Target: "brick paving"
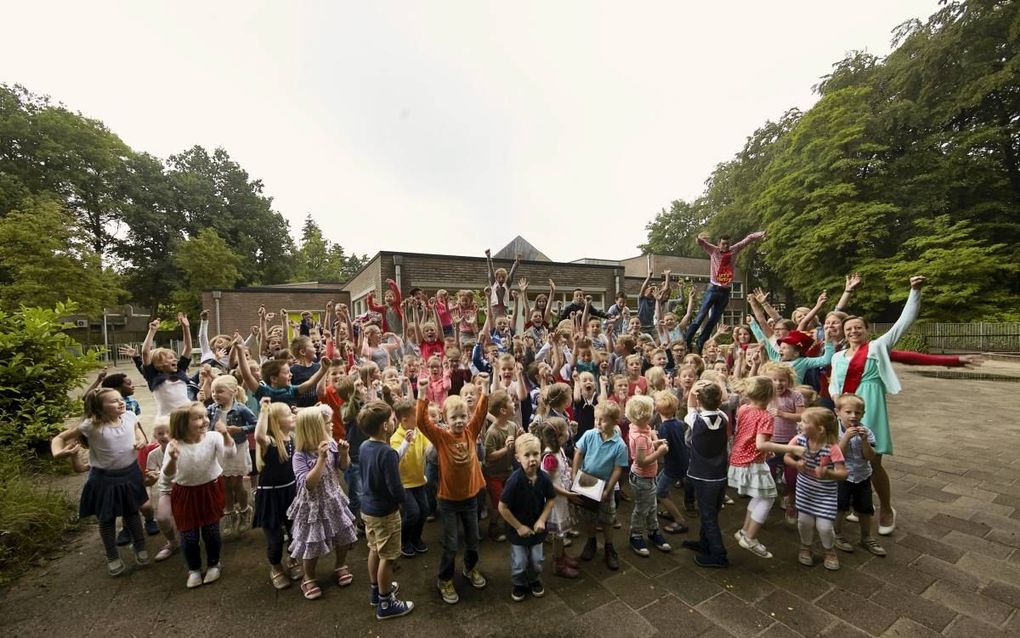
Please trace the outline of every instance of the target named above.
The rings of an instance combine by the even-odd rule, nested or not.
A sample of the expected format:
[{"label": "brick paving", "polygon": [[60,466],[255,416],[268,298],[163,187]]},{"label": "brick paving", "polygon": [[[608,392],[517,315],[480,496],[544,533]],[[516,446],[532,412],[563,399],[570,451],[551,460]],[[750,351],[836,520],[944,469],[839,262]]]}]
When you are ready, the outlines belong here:
[{"label": "brick paving", "polygon": [[[617,533],[622,569],[610,573],[601,561],[583,565],[581,578],[571,581],[547,576],[545,598],[511,603],[507,546],[484,541],[481,566],[489,579],[488,589],[475,592],[458,577],[461,604],[447,607],[433,586],[439,553],[437,524],[425,529],[430,553],[402,562],[397,573],[403,595],[417,604],[411,616],[385,623],[376,622],[368,605],[363,543],[349,555],[356,585],[344,590],[326,586],[322,600],[305,602],[296,587],[277,593],[268,583],[263,541],[257,530],[225,543],[223,580],[191,592],[184,588],[185,571],[179,557],[145,568],[134,568],[118,579],[108,578],[94,525],[68,544],[65,554],[0,592],[0,631],[9,636],[76,635],[361,636],[841,636],[967,636],[1020,635],[1020,466],[1015,450],[1019,430],[1011,402],[1020,385],[1006,382],[925,378],[900,368],[904,391],[889,401],[898,455],[885,459],[893,481],[899,528],[883,541],[890,554],[882,559],[860,551],[841,555],[842,569],[836,573],[796,563],[797,533],[785,528],[777,508],[761,536],[776,558],[764,561],[737,547],[731,536],[744,516],[743,500],[725,510],[721,518],[732,564],[728,570],[698,569],[683,549],[642,559],[626,549],[625,529]],[[983,371],[1020,377],[1020,363],[989,362]],[[151,402],[142,390],[143,409],[151,413]],[[160,546],[155,538],[149,541],[150,554]],[[621,507],[621,520],[626,522],[629,507]]]}]

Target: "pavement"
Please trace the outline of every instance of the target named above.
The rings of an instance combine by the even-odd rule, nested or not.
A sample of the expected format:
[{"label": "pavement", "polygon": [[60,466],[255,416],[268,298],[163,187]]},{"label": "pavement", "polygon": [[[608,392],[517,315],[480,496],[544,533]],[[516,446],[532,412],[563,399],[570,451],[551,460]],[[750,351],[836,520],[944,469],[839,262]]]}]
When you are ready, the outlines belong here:
[{"label": "pavement", "polygon": [[[889,555],[883,559],[862,551],[840,555],[842,566],[836,573],[797,563],[797,533],[784,526],[779,508],[774,509],[761,538],[776,557],[765,561],[739,548],[731,538],[745,514],[742,499],[722,512],[721,521],[732,564],[728,570],[706,570],[693,565],[691,553],[680,549],[642,559],[625,548],[629,504],[622,505],[617,544],[621,559],[620,571],[610,572],[601,561],[583,564],[579,580],[553,577],[546,565],[546,596],[516,604],[510,600],[509,553],[506,544],[482,542],[480,567],[490,582],[485,590],[474,590],[458,575],[459,605],[444,605],[433,583],[439,557],[438,524],[427,524],[425,538],[432,550],[413,559],[402,559],[397,573],[402,597],[415,601],[415,612],[401,619],[377,622],[369,604],[363,542],[348,555],[356,583],[347,589],[327,585],[320,601],[305,601],[296,586],[278,593],[269,583],[262,536],[257,529],[225,542],[221,581],[189,591],[181,556],[146,567],[135,567],[126,548],[127,573],[115,579],[108,576],[95,524],[89,523],[49,561],[0,592],[0,632],[6,636],[398,636],[741,636],[975,636],[1020,635],[1020,460],[1015,450],[1020,429],[1012,410],[1020,382],[927,378],[899,367],[904,392],[889,400],[897,456],[885,459],[892,478],[898,525],[894,535],[882,539]],[[981,371],[1020,379],[1020,362],[989,361]],[[151,398],[143,388],[138,394],[145,413],[153,413]],[[161,546],[160,536],[149,538],[150,555]]]}]

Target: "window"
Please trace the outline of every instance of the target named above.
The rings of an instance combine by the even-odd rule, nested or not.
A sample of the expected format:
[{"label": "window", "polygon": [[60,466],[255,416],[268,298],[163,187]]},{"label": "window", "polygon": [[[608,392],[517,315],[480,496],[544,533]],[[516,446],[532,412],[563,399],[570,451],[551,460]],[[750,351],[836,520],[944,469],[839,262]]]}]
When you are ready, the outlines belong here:
[{"label": "window", "polygon": [[738,299],[742,299],[744,296],[743,286],[743,282],[734,280],[731,284],[731,298]]},{"label": "window", "polygon": [[734,310],[727,310],[723,312],[722,322],[730,326],[739,325],[743,323],[743,315],[740,311]]}]

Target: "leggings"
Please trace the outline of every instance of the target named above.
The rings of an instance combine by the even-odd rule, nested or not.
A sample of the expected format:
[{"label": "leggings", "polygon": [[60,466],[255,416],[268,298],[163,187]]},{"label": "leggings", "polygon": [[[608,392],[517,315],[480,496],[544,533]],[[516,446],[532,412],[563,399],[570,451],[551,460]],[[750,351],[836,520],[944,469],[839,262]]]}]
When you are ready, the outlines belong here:
[{"label": "leggings", "polygon": [[750,513],[751,519],[757,523],[764,524],[771,509],[775,499],[771,497],[755,497],[750,500],[747,508]]},{"label": "leggings", "polygon": [[263,528],[263,531],[267,546],[266,553],[267,559],[270,565],[277,565],[281,564],[284,548],[284,530],[290,535],[291,525],[291,521],[287,518],[281,527],[269,528]]},{"label": "leggings", "polygon": [[[119,559],[119,553],[116,543],[116,518],[99,522],[99,531],[108,561]],[[145,550],[145,540],[141,517],[138,512],[123,517],[123,522],[131,537],[134,550],[137,552]]]},{"label": "leggings", "polygon": [[170,494],[159,494],[157,504],[156,502],[155,516],[157,524],[164,537],[172,544],[176,544],[177,540],[174,520],[172,513]]},{"label": "leggings", "polygon": [[200,538],[205,544],[207,559],[207,566],[211,567],[219,564],[220,560],[221,539],[219,521],[202,527],[179,532],[181,542],[182,552],[189,571],[200,571],[202,566],[200,542]]},{"label": "leggings", "polygon": [[800,512],[798,516],[798,529],[802,544],[809,547],[813,541],[815,527],[817,528],[820,540],[824,549],[831,550],[834,543],[834,521],[828,519],[818,518],[804,512]]}]

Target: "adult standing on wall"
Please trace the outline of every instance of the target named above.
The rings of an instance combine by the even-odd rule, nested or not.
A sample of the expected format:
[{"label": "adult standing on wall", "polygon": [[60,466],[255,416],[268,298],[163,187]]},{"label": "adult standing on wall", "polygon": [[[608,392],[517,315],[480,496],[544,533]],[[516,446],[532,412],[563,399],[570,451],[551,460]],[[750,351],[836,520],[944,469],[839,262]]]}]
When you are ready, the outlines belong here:
[{"label": "adult standing on wall", "polygon": [[752,242],[766,237],[766,231],[753,232],[735,244],[730,245],[730,236],[720,235],[718,245],[709,244],[707,232],[698,235],[697,242],[710,257],[710,281],[704,295],[700,309],[686,332],[685,339],[690,350],[695,335],[701,329],[698,341],[697,351],[701,352],[705,342],[710,338],[730,299],[732,282],[734,277],[734,262],[737,254]]},{"label": "adult standing on wall", "polygon": [[873,462],[873,484],[880,501],[878,532],[883,535],[891,534],[895,528],[895,511],[892,507],[890,481],[881,461],[882,455],[892,454],[893,449],[885,394],[897,394],[901,387],[890,360],[890,350],[917,318],[920,306],[920,289],[926,280],[922,275],[910,278],[911,289],[904,307],[896,323],[884,335],[869,341],[869,326],[863,318],[854,316],[848,317],[842,322],[848,348],[836,353],[831,362],[830,396],[837,397],[843,393],[854,393],[865,401],[865,411],[861,422],[874,433],[876,440],[874,448],[878,456]]}]

